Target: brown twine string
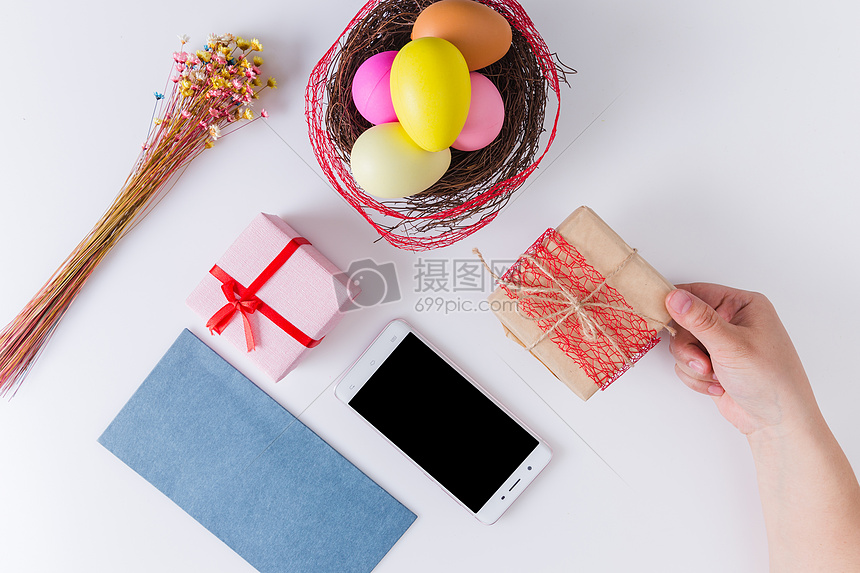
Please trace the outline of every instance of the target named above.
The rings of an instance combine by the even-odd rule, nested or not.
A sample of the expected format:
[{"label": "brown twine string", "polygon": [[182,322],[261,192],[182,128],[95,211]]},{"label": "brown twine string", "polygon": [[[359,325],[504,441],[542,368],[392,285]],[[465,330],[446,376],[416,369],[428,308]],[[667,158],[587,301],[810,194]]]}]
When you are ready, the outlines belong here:
[{"label": "brown twine string", "polygon": [[540,261],[530,255],[522,255],[516,264],[523,260],[531,261],[543,274],[556,284],[558,288],[546,287],[529,287],[502,279],[490,268],[477,248],[473,248],[472,252],[477,255],[482,263],[497,283],[515,292],[519,298],[527,298],[537,301],[559,303],[557,296],[562,295],[568,303],[560,310],[551,314],[538,317],[525,316],[517,305],[516,311],[519,316],[534,321],[549,319],[559,316],[558,320],[536,340],[527,346],[526,350],[532,350],[569,318],[573,316],[578,323],[584,339],[589,342],[596,342],[599,335],[603,336],[624,359],[626,365],[633,359],[619,345],[616,339],[601,326],[590,311],[594,309],[609,309],[631,314],[666,329],[674,337],[677,331],[663,322],[621,306],[591,301],[609,280],[619,273],[638,252],[635,248],[614,270],[604,277],[603,281],[585,297],[580,298],[564,286],[553,273],[546,268]]}]

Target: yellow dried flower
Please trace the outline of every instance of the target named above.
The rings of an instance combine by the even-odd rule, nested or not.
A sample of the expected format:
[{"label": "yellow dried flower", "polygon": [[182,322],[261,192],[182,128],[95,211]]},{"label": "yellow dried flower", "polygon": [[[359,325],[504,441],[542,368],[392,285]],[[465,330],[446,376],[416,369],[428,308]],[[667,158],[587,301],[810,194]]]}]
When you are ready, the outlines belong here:
[{"label": "yellow dried flower", "polygon": [[248,49],[251,45],[249,42],[244,39],[240,37],[237,37],[236,40],[237,47],[243,51]]},{"label": "yellow dried flower", "polygon": [[242,116],[244,119],[248,120],[252,120],[254,117],[253,111],[249,108],[245,108],[244,112]]},{"label": "yellow dried flower", "polygon": [[211,140],[207,140],[204,145],[204,147],[208,149],[213,147],[214,144],[213,143]]},{"label": "yellow dried flower", "polygon": [[252,50],[255,51],[262,52],[263,48],[262,44],[257,40],[259,39],[253,38],[250,45]]},{"label": "yellow dried flower", "polygon": [[261,86],[262,84],[261,80],[257,77],[254,77],[251,82],[253,86]]},{"label": "yellow dried flower", "polygon": [[211,59],[211,53],[207,51],[199,50],[196,53],[197,57],[203,61],[207,63],[209,63]]},{"label": "yellow dried flower", "polygon": [[262,66],[264,61],[262,57],[258,56],[254,56],[253,59],[253,64],[256,66]]},{"label": "yellow dried flower", "polygon": [[277,89],[277,82],[274,77],[270,77],[267,81],[266,86],[272,89]]}]

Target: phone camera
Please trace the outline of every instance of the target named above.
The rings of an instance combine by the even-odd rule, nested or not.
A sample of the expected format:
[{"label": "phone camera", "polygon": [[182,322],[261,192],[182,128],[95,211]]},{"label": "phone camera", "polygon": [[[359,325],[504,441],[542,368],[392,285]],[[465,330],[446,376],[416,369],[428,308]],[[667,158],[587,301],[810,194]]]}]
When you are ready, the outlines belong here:
[{"label": "phone camera", "polygon": [[505,500],[505,496],[503,496],[502,495],[501,500]]},{"label": "phone camera", "polygon": [[532,470],[532,466],[528,466],[527,469],[527,470],[531,471],[529,470]]}]

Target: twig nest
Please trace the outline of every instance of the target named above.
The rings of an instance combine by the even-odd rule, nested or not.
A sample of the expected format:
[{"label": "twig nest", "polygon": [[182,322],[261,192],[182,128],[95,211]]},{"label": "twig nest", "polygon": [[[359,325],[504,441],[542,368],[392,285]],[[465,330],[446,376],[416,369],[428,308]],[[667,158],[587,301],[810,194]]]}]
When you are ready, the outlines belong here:
[{"label": "twig nest", "polygon": [[[572,72],[558,65],[523,8],[516,0],[481,0],[479,5],[471,0],[442,0],[436,4],[431,0],[370,0],[358,13],[312,71],[306,91],[306,113],[312,146],[321,168],[334,187],[388,242],[400,248],[417,251],[447,246],[471,234],[492,221],[511,196],[538,166],[553,142],[560,109],[559,76],[566,81],[565,73]],[[500,59],[478,71],[495,89],[503,105],[501,126],[492,126],[492,118],[476,118],[484,129],[498,129],[497,134],[486,147],[468,151],[475,143],[451,141],[450,165],[438,181],[420,193],[399,199],[378,201],[358,180],[365,177],[350,169],[356,142],[372,125],[353,103],[353,81],[359,68],[372,57],[388,51],[399,51],[412,40],[413,26],[424,10],[432,5],[434,11],[448,3],[491,12],[509,24],[511,38],[508,49]],[[551,128],[544,130],[548,92],[553,92],[558,103]],[[470,95],[474,84],[473,73],[468,75]],[[460,125],[457,138],[466,133],[466,126]],[[452,37],[454,45],[462,41]],[[481,65],[478,58],[471,65]]]}]

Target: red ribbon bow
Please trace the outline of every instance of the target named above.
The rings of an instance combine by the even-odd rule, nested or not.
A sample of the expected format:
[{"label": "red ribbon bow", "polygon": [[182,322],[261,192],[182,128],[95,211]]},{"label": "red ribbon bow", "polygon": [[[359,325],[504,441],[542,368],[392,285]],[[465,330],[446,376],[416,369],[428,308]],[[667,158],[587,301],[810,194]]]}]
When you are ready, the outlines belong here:
[{"label": "red ribbon bow", "polygon": [[255,349],[256,344],[250,322],[249,315],[254,313],[262,303],[260,299],[253,295],[246,299],[236,293],[236,287],[240,286],[234,279],[230,279],[223,283],[221,289],[229,302],[210,318],[206,325],[211,333],[221,334],[237,312],[241,314],[243,320],[247,351],[249,352]]},{"label": "red ribbon bow", "polygon": [[206,325],[211,333],[221,334],[238,312],[242,317],[247,348],[249,352],[255,349],[256,344],[249,316],[258,310],[266,317],[305,347],[314,348],[322,339],[317,340],[313,339],[283,317],[263,301],[256,296],[257,291],[269,280],[301,245],[310,245],[309,241],[301,236],[291,240],[273,260],[248,287],[244,287],[217,265],[212,266],[210,273],[222,283],[222,290],[228,302],[210,318]]}]

